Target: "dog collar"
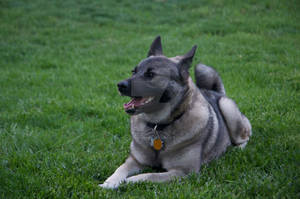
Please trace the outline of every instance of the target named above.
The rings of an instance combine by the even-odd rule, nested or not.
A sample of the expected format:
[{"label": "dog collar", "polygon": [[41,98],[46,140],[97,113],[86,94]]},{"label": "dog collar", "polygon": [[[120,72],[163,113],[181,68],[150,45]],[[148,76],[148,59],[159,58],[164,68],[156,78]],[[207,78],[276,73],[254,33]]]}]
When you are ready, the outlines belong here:
[{"label": "dog collar", "polygon": [[146,123],[147,127],[152,128],[150,129],[155,129],[155,131],[161,131],[165,129],[165,128],[173,123],[177,120],[181,118],[183,116],[184,112],[182,112],[182,113],[178,115],[178,116],[174,118],[174,120],[169,123],[165,124],[153,123],[148,122]]},{"label": "dog collar", "polygon": [[163,140],[160,137],[158,131],[161,131],[171,124],[177,120],[181,118],[184,113],[184,112],[182,113],[176,117],[174,119],[172,122],[165,124],[158,124],[147,122],[146,125],[154,131],[155,137],[154,136],[151,140],[151,145],[156,151],[160,151],[163,148],[164,144]]}]

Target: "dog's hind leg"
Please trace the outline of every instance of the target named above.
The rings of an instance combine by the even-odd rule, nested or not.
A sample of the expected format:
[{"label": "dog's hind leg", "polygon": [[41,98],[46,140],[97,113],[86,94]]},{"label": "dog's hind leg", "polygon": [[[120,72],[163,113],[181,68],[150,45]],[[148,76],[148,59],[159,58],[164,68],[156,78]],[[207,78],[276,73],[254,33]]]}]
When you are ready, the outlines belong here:
[{"label": "dog's hind leg", "polygon": [[250,122],[249,121],[239,110],[235,102],[232,100],[226,97],[222,97],[219,101],[219,107],[225,120],[230,136],[232,144],[239,146],[240,148],[244,148],[246,145],[252,133],[251,126]]},{"label": "dog's hind leg", "polygon": [[225,89],[221,79],[217,72],[212,68],[208,66],[202,64],[198,64],[195,68],[195,71],[196,85],[201,89],[213,90],[214,91],[225,95]]}]

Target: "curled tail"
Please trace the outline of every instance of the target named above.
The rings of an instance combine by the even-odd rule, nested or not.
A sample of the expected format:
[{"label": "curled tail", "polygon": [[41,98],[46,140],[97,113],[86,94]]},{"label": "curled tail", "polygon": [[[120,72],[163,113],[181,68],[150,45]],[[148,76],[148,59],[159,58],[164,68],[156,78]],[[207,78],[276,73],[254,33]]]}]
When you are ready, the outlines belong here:
[{"label": "curled tail", "polygon": [[225,89],[221,79],[217,72],[211,67],[202,64],[198,64],[195,68],[195,72],[196,84],[198,88],[203,89],[212,90],[214,91],[225,95]]}]

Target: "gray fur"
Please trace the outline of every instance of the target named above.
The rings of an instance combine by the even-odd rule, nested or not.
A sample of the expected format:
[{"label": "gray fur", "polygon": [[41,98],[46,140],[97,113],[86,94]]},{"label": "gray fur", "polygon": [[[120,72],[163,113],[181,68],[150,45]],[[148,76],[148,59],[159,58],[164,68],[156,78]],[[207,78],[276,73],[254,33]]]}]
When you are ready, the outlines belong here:
[{"label": "gray fur", "polygon": [[196,85],[201,89],[203,89],[212,90],[220,93],[225,95],[225,89],[221,79],[217,72],[212,68],[202,64],[198,64],[195,68]]},{"label": "gray fur", "polygon": [[[129,96],[133,98],[133,108],[124,105],[126,110],[131,116],[131,129],[132,141],[130,147],[130,154],[127,160],[100,186],[104,188],[116,188],[122,183],[147,181],[158,182],[165,182],[171,180],[176,177],[181,177],[193,172],[199,172],[202,164],[207,163],[223,154],[230,145],[238,145],[243,148],[247,143],[251,134],[251,126],[249,120],[241,113],[236,105],[232,100],[225,96],[225,90],[221,79],[215,70],[207,66],[198,64],[195,72],[197,87],[193,82],[188,73],[196,48],[195,46],[190,52],[185,55],[168,58],[162,55],[162,50],[160,39],[156,38],[150,48],[149,52],[150,56],[139,63],[132,77],[119,83],[119,90],[121,94]],[[159,167],[165,169],[167,172],[149,173],[133,175],[144,169],[146,167]],[[151,144],[153,139],[157,137],[157,133],[163,142],[163,148],[159,150],[155,150]],[[166,124],[165,128],[157,132],[153,129],[149,127],[148,123]],[[140,105],[139,103],[149,98],[153,99],[148,103]],[[149,75],[150,68],[153,74]],[[154,54],[158,51],[158,55]]]}]

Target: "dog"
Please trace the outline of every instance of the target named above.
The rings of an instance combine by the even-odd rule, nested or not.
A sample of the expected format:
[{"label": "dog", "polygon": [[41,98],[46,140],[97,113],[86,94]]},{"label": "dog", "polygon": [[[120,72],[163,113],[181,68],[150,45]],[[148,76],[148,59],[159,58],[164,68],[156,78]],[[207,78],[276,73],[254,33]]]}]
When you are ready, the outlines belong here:
[{"label": "dog", "polygon": [[[130,147],[130,154],[126,161],[99,187],[116,189],[121,183],[132,183],[145,181],[158,182],[166,182],[176,178],[185,176],[192,172],[199,172],[201,165],[221,156],[230,145],[245,147],[252,133],[250,122],[239,110],[235,102],[226,96],[225,89],[221,79],[217,72],[212,68],[199,63],[195,69],[196,85],[188,73],[197,47],[196,45],[185,55],[169,58],[163,55],[161,40],[159,35],[151,45],[147,58],[143,60],[133,69],[131,77],[118,83],[118,89],[121,95],[131,97],[130,102],[124,104],[124,109],[131,117],[130,121],[132,140]],[[139,174],[146,167],[163,168],[164,172],[145,173]]]}]

